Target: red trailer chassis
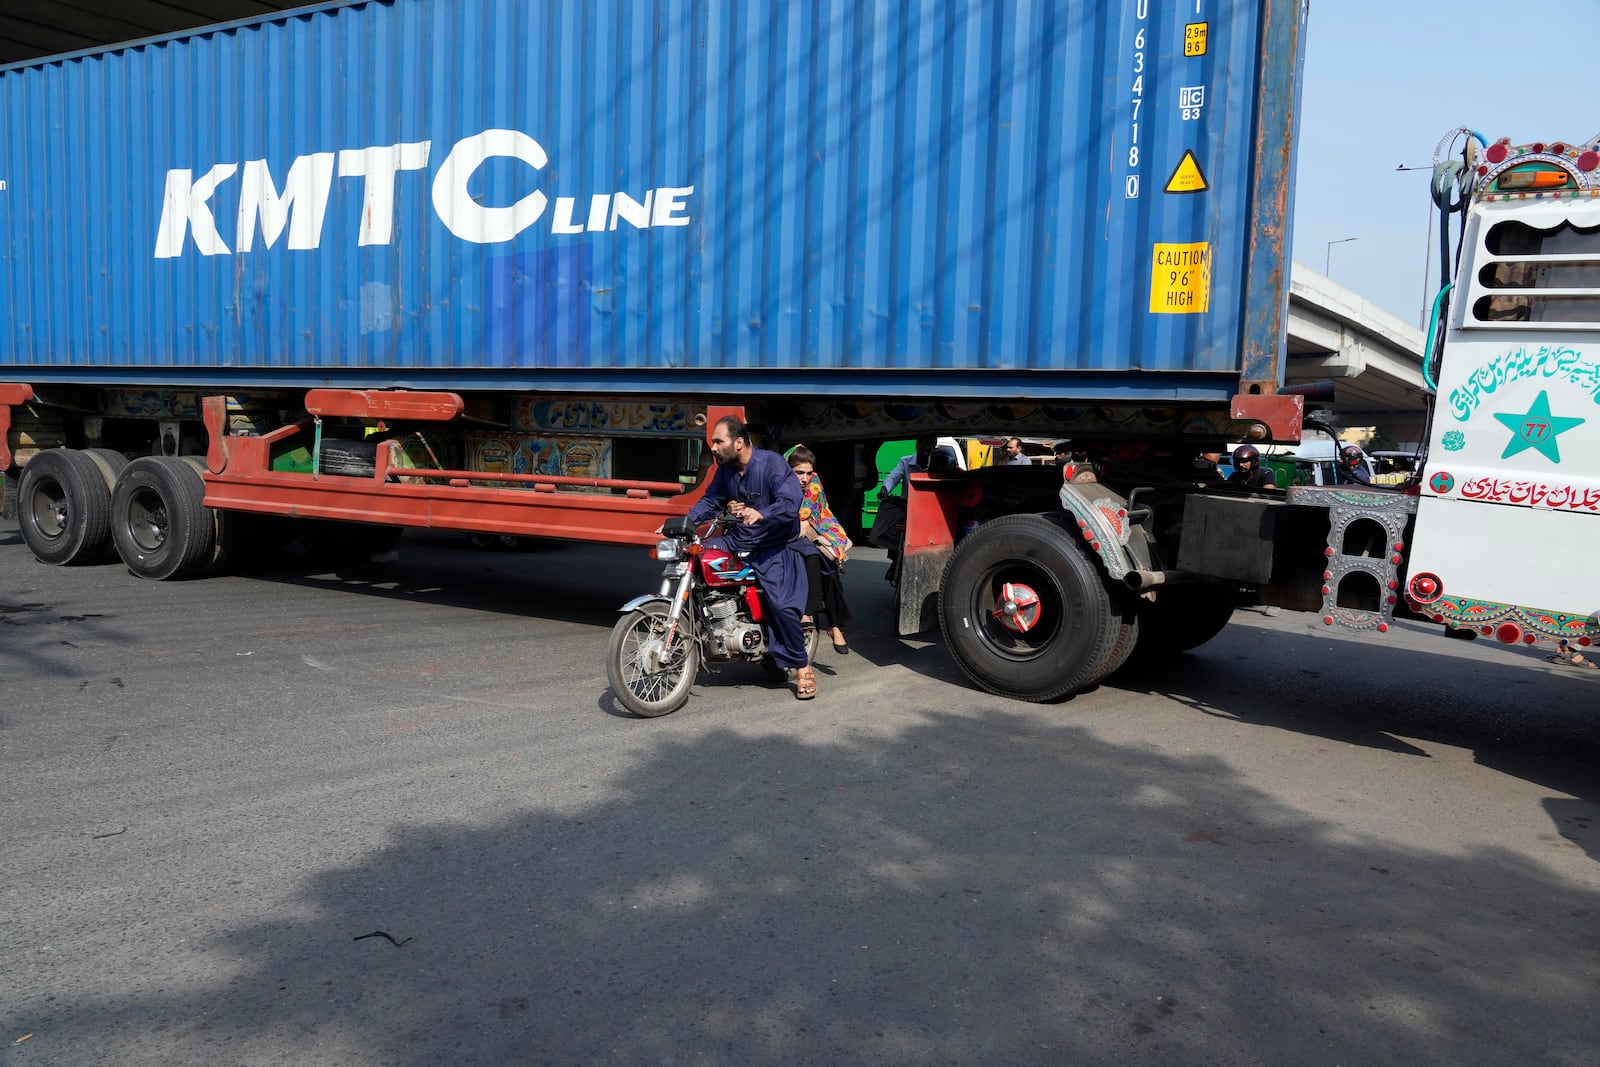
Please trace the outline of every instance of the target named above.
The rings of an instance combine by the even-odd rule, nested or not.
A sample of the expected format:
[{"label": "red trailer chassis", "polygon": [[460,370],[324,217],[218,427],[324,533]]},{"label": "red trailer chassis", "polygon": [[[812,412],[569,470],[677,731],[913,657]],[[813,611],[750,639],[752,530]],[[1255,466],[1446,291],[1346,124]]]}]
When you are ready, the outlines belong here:
[{"label": "red trailer chassis", "polygon": [[[210,443],[206,458],[205,505],[217,509],[295,517],[637,545],[652,545],[664,520],[687,512],[702,494],[713,470],[706,470],[697,484],[403,467],[392,466],[389,448],[378,448],[374,473],[366,478],[312,473],[273,471],[270,460],[274,445],[310,431],[318,448],[322,418],[335,416],[396,422],[448,422],[460,417],[465,407],[460,395],[444,392],[313,390],[306,395],[307,417],[261,435],[227,433],[226,398],[206,396],[202,409]],[[708,407],[702,420],[707,432],[724,415],[743,416],[740,407]],[[608,490],[590,493],[574,489]]]}]

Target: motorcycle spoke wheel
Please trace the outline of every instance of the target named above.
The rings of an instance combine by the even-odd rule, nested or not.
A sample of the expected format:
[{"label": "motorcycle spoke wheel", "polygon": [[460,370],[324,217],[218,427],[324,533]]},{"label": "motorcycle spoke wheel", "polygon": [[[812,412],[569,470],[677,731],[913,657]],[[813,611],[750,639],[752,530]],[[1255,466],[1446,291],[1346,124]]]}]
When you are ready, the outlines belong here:
[{"label": "motorcycle spoke wheel", "polygon": [[608,678],[613,693],[621,704],[634,714],[643,717],[658,717],[675,711],[686,702],[700,667],[700,649],[686,620],[681,620],[670,647],[662,651],[668,636],[668,608],[664,603],[650,603],[629,612],[613,628],[607,658]]}]

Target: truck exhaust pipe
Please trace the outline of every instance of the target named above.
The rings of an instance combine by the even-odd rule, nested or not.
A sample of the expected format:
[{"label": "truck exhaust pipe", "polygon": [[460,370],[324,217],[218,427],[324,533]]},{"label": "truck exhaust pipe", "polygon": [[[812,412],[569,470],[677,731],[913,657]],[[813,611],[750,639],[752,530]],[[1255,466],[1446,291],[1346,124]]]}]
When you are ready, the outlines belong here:
[{"label": "truck exhaust pipe", "polygon": [[1123,579],[1130,589],[1140,591],[1163,585],[1174,584],[1191,584],[1204,582],[1208,580],[1205,576],[1186,571],[1174,570],[1145,570],[1135,569],[1127,572]]}]

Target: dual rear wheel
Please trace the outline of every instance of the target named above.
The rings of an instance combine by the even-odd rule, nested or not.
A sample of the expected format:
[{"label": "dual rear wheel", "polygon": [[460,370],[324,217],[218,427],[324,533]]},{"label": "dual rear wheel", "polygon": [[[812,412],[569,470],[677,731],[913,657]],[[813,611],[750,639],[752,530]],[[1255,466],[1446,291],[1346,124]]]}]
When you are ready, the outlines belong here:
[{"label": "dual rear wheel", "polygon": [[999,695],[1032,701],[1056,700],[1086,688],[1122,667],[1135,654],[1177,653],[1200,645],[1217,635],[1230,619],[1235,599],[1229,588],[1212,585],[1162,586],[1151,604],[1107,576],[1099,564],[1057,523],[1042,515],[1012,515],[986,523],[956,546],[942,578],[939,611],[945,641],[961,669],[981,688]]},{"label": "dual rear wheel", "polygon": [[939,614],[946,643],[959,666],[980,687],[999,695],[1032,701],[1056,700],[1093,684],[1125,660],[1137,639],[1138,618],[1132,593],[1112,583],[1059,525],[1040,515],[1010,515],[988,522],[958,545],[947,564],[941,584]]},{"label": "dual rear wheel", "polygon": [[73,450],[54,448],[39,452],[24,466],[18,493],[19,530],[34,557],[50,565],[80,565],[104,561],[111,547],[111,486],[128,461],[118,453],[107,450]]},{"label": "dual rear wheel", "polygon": [[143,457],[130,462],[123,454],[107,449],[78,450],[57,448],[38,453],[24,467],[18,490],[19,528],[32,554],[42,562],[54,565],[81,565],[103,562],[115,554],[138,576],[161,580],[189,577],[215,561],[220,514],[206,509],[199,464],[191,457]]},{"label": "dual rear wheel", "polygon": [[215,517],[204,505],[204,485],[198,466],[181,457],[145,457],[131,461],[119,476],[111,496],[111,535],[118,554],[131,572],[140,577],[162,580],[191,577],[213,562],[217,529]]},{"label": "dual rear wheel", "polygon": [[295,524],[276,516],[213,510],[204,505],[203,462],[197,457],[144,457],[130,461],[112,450],[51,448],[36,454],[23,469],[18,492],[19,528],[34,557],[50,565],[87,565],[118,556],[136,576],[160,580],[180,579],[233,566],[280,546],[296,534],[313,559],[335,562],[392,549],[401,533],[398,527],[304,519]]},{"label": "dual rear wheel", "polygon": [[162,579],[187,576],[208,559],[214,544],[213,518],[203,505],[204,487],[197,469],[185,460],[167,457],[145,457],[131,462],[120,453],[104,449],[51,449],[34,456],[24,468],[19,487],[19,528],[32,554],[41,561],[53,565],[76,565],[102,562],[114,551],[138,576]]}]

